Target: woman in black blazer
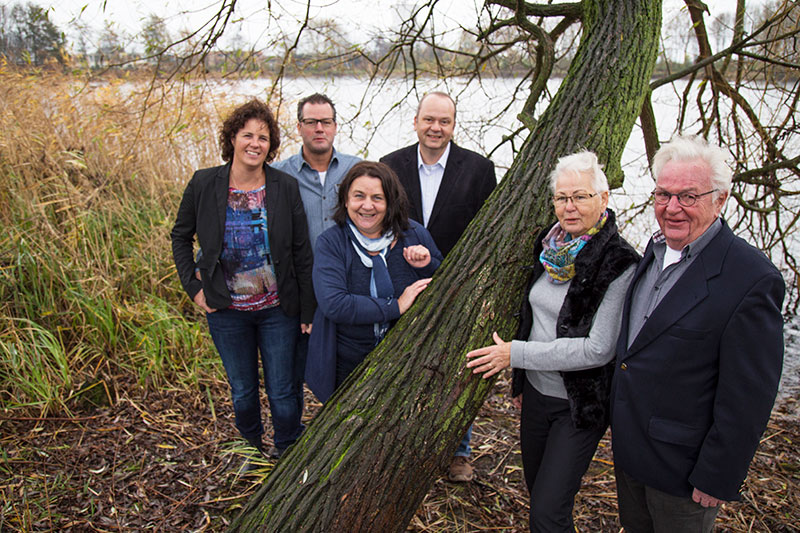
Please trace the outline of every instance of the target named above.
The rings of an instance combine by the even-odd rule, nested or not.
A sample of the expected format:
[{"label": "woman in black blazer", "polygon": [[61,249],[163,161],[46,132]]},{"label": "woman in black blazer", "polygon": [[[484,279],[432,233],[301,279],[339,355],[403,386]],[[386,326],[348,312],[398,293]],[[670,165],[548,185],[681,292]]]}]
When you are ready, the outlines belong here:
[{"label": "woman in black blazer", "polygon": [[[305,215],[296,180],[266,165],[274,158],[280,141],[277,124],[268,106],[256,99],[237,107],[222,125],[219,141],[225,165],[197,171],[186,187],[171,234],[174,261],[184,289],[192,300],[205,311],[211,335],[224,365],[230,386],[237,428],[244,439],[264,454],[258,383],[258,367],[260,359],[274,427],[274,455],[280,455],[301,434],[302,394],[302,368],[296,368],[294,354],[299,333],[310,332],[315,304],[311,282],[312,254]],[[196,235],[199,247],[196,260],[193,245]]]}]

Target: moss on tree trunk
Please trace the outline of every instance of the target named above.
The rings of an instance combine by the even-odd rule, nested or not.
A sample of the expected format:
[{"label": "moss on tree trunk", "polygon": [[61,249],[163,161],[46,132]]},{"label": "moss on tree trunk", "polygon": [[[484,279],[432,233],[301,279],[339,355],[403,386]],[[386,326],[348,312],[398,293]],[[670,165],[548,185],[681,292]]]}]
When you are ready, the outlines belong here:
[{"label": "moss on tree trunk", "polygon": [[613,184],[621,184],[620,156],[642,105],[656,57],[661,18],[661,0],[604,0],[584,3],[584,28],[579,50],[560,89],[520,151],[511,168],[416,303],[325,406],[300,439],[279,462],[263,487],[255,494],[231,526],[230,531],[261,531],[378,532],[403,531],[434,481],[442,474],[463,434],[489,392],[492,382],[475,377],[465,367],[465,352],[490,343],[493,330],[508,340],[516,328],[515,314],[523,288],[536,234],[553,220],[547,178],[557,158],[585,147],[598,153]]}]

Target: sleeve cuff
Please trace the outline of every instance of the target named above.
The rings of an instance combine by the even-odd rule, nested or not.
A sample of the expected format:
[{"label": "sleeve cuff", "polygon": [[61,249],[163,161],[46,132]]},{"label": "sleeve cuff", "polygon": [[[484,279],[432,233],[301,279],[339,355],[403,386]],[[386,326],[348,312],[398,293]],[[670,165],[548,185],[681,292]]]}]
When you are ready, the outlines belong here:
[{"label": "sleeve cuff", "polygon": [[524,355],[524,349],[525,341],[516,340],[512,340],[510,350],[510,366],[513,368],[523,369]]}]

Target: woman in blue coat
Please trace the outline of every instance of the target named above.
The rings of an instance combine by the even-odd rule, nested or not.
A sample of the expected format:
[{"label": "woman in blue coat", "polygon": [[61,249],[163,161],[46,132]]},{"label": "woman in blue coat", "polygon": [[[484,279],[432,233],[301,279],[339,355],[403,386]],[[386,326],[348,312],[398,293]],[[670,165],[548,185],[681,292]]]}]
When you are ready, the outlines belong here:
[{"label": "woman in blue coat", "polygon": [[386,164],[364,161],[353,166],[340,185],[334,219],[337,225],[327,230],[318,238],[314,260],[313,281],[318,307],[314,317],[306,369],[306,383],[321,401],[326,401],[333,392],[380,341],[394,322],[411,307],[417,296],[427,287],[431,276],[443,259],[427,229],[408,218],[408,201],[404,190],[394,172]]}]

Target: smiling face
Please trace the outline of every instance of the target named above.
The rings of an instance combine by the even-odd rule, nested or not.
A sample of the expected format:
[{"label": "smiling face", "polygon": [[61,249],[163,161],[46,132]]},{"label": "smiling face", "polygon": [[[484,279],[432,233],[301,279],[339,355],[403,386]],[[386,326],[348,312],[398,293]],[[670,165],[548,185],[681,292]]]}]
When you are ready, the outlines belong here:
[{"label": "smiling face", "polygon": [[418,114],[414,118],[414,128],[418,136],[420,146],[434,154],[441,155],[452,138],[455,125],[455,108],[452,101],[448,97],[437,94],[430,94],[424,98],[419,108]]},{"label": "smiling face", "polygon": [[[337,126],[334,118],[335,114],[330,104],[326,103],[307,103],[303,105],[302,114],[303,118],[298,124],[297,128],[303,142],[303,148],[304,152],[320,155],[329,154],[332,150],[333,144],[337,129]],[[312,120],[316,121],[311,125],[306,125],[302,122]],[[323,120],[330,123],[326,126],[321,121]]]},{"label": "smiling face", "polygon": [[[728,193],[723,191],[715,200],[713,194],[698,197],[694,205],[687,207],[680,205],[676,196],[671,197],[668,203],[664,205],[655,204],[655,215],[668,246],[677,251],[699,238],[720,214]],[[699,194],[705,193],[713,189],[711,182],[712,169],[705,161],[699,159],[686,161],[674,160],[667,162],[663,167],[657,179],[656,189],[673,194],[684,192]]]},{"label": "smiling face", "polygon": [[251,168],[262,167],[270,150],[270,143],[269,130],[267,124],[260,120],[252,118],[248,120],[244,125],[236,134],[231,141],[234,149],[233,158],[233,163],[237,165],[243,165]]},{"label": "smiling face", "polygon": [[345,206],[349,217],[361,234],[370,238],[378,238],[383,232],[383,224],[386,214],[387,206],[386,199],[380,179],[375,177],[365,175],[354,179],[349,188]]},{"label": "smiling face", "polygon": [[563,172],[557,177],[554,194],[554,198],[563,197],[574,197],[578,195],[594,195],[586,201],[577,203],[571,200],[562,205],[556,204],[555,213],[562,228],[574,238],[578,237],[584,234],[596,224],[607,207],[609,194],[607,190],[597,194],[592,183],[592,174],[588,172]]}]

